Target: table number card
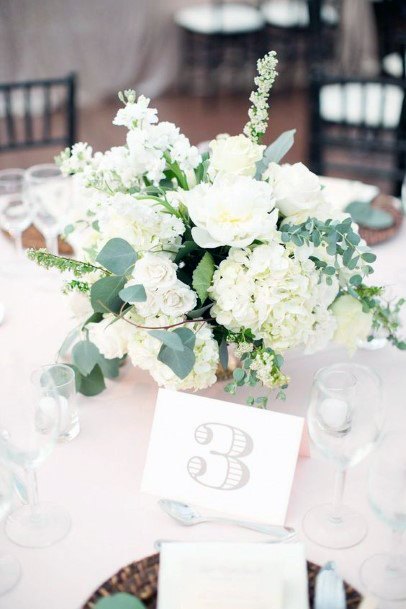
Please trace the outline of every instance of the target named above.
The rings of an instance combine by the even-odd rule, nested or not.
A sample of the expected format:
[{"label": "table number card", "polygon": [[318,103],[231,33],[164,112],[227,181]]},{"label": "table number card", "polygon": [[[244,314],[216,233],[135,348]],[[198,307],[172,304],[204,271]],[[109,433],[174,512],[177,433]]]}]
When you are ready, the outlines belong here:
[{"label": "table number card", "polygon": [[142,491],[156,495],[221,511],[233,515],[273,524],[284,524],[294,474],[301,445],[305,449],[303,418],[239,405],[194,395],[159,389],[154,419],[142,484]]}]

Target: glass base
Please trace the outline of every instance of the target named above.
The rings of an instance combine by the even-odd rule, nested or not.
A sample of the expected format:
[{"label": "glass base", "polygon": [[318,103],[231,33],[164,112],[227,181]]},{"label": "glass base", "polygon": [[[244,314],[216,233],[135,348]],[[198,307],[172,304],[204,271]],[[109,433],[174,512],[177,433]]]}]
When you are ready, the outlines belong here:
[{"label": "glass base", "polygon": [[367,525],[363,516],[351,509],[345,506],[340,507],[340,518],[336,518],[332,516],[333,508],[332,504],[325,504],[311,509],[305,516],[303,520],[303,528],[306,535],[310,540],[321,546],[334,549],[348,548],[356,545],[364,539],[367,533]]},{"label": "glass base", "polygon": [[395,601],[406,599],[406,556],[398,556],[394,557],[387,554],[379,554],[371,557],[362,564],[360,571],[361,580],[368,592],[382,599]]},{"label": "glass base", "polygon": [[20,565],[16,558],[10,555],[0,555],[0,597],[15,587],[20,578],[21,574],[21,570]]},{"label": "glass base", "polygon": [[59,541],[65,537],[71,528],[71,523],[70,516],[61,507],[48,503],[40,503],[35,506],[33,511],[31,506],[25,505],[12,512],[8,517],[5,524],[5,531],[10,540],[19,545],[24,547],[37,548],[48,547]]}]

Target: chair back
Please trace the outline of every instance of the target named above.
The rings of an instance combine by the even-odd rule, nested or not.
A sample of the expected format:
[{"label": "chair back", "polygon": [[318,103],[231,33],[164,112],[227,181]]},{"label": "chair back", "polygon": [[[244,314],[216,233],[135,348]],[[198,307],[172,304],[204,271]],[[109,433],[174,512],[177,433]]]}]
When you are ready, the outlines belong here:
[{"label": "chair back", "polygon": [[406,80],[391,78],[369,78],[338,76],[330,76],[317,72],[312,75],[310,89],[310,106],[311,110],[310,133],[310,163],[313,171],[320,174],[334,173],[360,179],[390,182],[395,194],[399,194],[406,170]]},{"label": "chair back", "polygon": [[76,75],[72,73],[65,77],[60,78],[33,80],[21,82],[0,83],[0,153],[50,146],[70,147],[75,143],[76,120]]}]

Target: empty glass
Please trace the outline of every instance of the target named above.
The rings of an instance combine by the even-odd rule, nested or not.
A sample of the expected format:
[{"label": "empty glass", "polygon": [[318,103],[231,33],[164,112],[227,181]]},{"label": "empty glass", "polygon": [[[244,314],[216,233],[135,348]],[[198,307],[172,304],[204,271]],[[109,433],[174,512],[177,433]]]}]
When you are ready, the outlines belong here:
[{"label": "empty glass", "polygon": [[67,212],[70,200],[70,180],[62,174],[61,170],[55,164],[43,164],[36,165],[27,170],[25,177],[25,196],[31,207],[33,215],[33,221],[35,225],[45,237],[47,249],[54,254],[58,254],[58,236],[64,227]]},{"label": "empty glass", "polygon": [[[0,413],[0,459],[12,466],[18,466],[25,470],[29,503],[18,508],[7,517],[5,529],[8,537],[17,544],[27,547],[43,547],[51,545],[64,537],[70,529],[70,519],[65,510],[50,503],[41,503],[38,499],[36,470],[52,453],[60,432],[60,398],[55,388],[52,367],[36,370],[32,375],[31,382],[25,382],[24,376],[15,383],[16,368],[7,375],[7,365],[2,368],[5,373],[1,388],[2,406]],[[8,384],[6,376],[11,377]]]},{"label": "empty glass", "polygon": [[5,230],[11,234],[15,241],[17,253],[21,255],[23,251],[22,240],[22,234],[30,225],[32,220],[31,209],[28,203],[23,197],[24,170],[20,169],[9,169],[0,171],[0,226]]},{"label": "empty glass", "polygon": [[367,526],[364,517],[342,503],[347,468],[356,465],[372,450],[379,438],[383,423],[383,406],[381,382],[377,374],[368,367],[352,363],[342,363],[323,368],[316,373],[313,384],[307,418],[310,436],[314,445],[318,451],[335,464],[337,469],[334,495],[332,503],[312,508],[306,515],[303,521],[304,531],[309,538],[320,545],[331,548],[346,548],[357,544],[366,536]]},{"label": "empty glass", "polygon": [[80,430],[79,415],[76,400],[76,393],[75,374],[72,368],[65,364],[54,364],[52,365],[43,367],[42,370],[50,374],[53,382],[53,386],[59,397],[60,407],[60,426],[59,441],[69,441],[73,439],[79,434]]},{"label": "empty glass", "polygon": [[[1,596],[13,588],[19,580],[21,571],[19,563],[13,556],[0,554],[0,596]],[[0,521],[4,518],[10,509],[12,500],[12,478],[10,472],[6,469],[4,465],[0,463]]]},{"label": "empty glass", "polygon": [[377,516],[392,529],[392,547],[389,553],[382,553],[371,557],[364,562],[361,568],[361,580],[370,593],[386,600],[401,600],[406,599],[406,553],[401,554],[401,540],[406,527],[406,431],[402,433],[390,433],[384,437],[374,457],[370,468],[368,484],[368,494],[371,507]]}]

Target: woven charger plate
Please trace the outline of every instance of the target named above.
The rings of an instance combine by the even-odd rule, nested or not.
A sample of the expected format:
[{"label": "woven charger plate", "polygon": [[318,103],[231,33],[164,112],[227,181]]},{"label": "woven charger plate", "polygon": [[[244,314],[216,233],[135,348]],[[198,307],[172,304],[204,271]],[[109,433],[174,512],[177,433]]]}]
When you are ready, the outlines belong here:
[{"label": "woven charger plate", "polygon": [[[138,561],[136,561],[121,569],[114,575],[100,586],[83,607],[83,609],[93,609],[97,601],[102,598],[120,592],[125,592],[133,595],[142,600],[148,609],[156,609],[158,575],[159,569],[159,554],[155,554]],[[359,606],[361,599],[360,594],[354,589],[345,583],[346,596],[347,600],[347,609],[355,609]],[[320,567],[308,561],[309,589],[310,608],[313,608],[314,585],[315,579]]]},{"label": "woven charger plate", "polygon": [[385,229],[372,229],[361,227],[359,227],[359,232],[362,238],[366,241],[368,245],[375,245],[390,239],[396,235],[400,229],[403,221],[403,214],[399,207],[397,199],[391,196],[381,194],[374,199],[372,206],[387,212],[393,217],[393,225]]}]

